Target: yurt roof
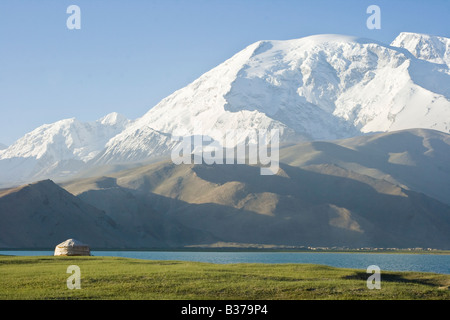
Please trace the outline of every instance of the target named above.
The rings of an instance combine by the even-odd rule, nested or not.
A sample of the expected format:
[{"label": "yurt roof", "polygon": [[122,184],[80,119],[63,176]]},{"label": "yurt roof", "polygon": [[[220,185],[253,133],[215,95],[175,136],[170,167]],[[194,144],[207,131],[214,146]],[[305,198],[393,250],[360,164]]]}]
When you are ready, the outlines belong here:
[{"label": "yurt roof", "polygon": [[86,247],[89,246],[85,244],[80,241],[79,241],[75,239],[69,239],[57,245],[57,247]]}]

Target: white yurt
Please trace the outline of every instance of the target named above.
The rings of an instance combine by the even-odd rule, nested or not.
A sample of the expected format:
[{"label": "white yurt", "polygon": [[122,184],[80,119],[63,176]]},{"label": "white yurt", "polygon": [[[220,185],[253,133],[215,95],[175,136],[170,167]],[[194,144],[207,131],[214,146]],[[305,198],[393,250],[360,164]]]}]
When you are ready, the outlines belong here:
[{"label": "white yurt", "polygon": [[69,239],[57,245],[55,248],[54,256],[90,256],[90,250],[89,246],[77,240],[73,239]]}]

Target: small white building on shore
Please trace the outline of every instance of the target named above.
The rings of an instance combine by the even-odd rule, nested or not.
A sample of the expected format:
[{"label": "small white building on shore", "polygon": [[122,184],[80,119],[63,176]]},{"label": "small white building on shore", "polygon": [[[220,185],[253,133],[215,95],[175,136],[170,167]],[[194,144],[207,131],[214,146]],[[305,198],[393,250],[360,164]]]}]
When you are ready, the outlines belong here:
[{"label": "small white building on shore", "polygon": [[69,239],[57,245],[55,248],[54,256],[90,256],[90,250],[89,246],[77,240],[73,239]]}]

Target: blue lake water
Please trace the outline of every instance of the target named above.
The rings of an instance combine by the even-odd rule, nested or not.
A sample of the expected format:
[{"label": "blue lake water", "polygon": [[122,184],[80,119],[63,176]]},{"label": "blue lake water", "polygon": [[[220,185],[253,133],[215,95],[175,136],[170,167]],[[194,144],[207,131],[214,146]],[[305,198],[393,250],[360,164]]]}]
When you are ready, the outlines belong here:
[{"label": "blue lake water", "polygon": [[[175,251],[171,252],[167,251],[91,251],[92,256],[109,256],[151,260],[170,260],[193,261],[221,264],[238,263],[304,263],[328,265],[333,267],[364,269],[371,265],[377,265],[383,271],[413,271],[432,272],[444,274],[450,274],[450,255],[418,254],[347,253],[293,252],[188,252],[184,251],[180,252]],[[0,254],[7,255],[30,256],[49,256],[53,255],[53,251],[0,251]]]}]

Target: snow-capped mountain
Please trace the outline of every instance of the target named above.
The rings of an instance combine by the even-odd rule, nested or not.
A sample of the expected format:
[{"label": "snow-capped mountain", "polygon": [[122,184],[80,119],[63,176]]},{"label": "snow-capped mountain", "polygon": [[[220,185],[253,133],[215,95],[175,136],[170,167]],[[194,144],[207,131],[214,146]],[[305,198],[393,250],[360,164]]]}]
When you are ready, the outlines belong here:
[{"label": "snow-capped mountain", "polygon": [[[249,46],[195,81],[164,99],[141,118],[123,132],[111,140],[98,163],[109,163],[124,159],[139,150],[139,157],[147,158],[156,150],[147,143],[148,137],[163,133],[177,135],[207,134],[219,140],[226,130],[239,131],[242,138],[255,129],[279,128],[285,139],[295,137],[308,140],[345,138],[369,132],[390,131],[412,128],[430,128],[446,132],[450,131],[450,79],[448,66],[439,64],[448,58],[448,45],[438,47],[436,39],[447,44],[450,39],[403,33],[390,46],[366,39],[336,35],[321,35],[286,41],[259,41]],[[425,55],[425,48],[435,48],[430,55]],[[151,144],[160,146],[153,136]],[[414,50],[413,55],[405,49]]]},{"label": "snow-capped mountain", "polygon": [[250,45],[190,84],[167,97],[133,123],[114,114],[92,124],[82,124],[73,119],[43,126],[28,134],[7,149],[0,151],[0,181],[11,181],[19,176],[24,178],[49,177],[50,172],[60,175],[72,173],[85,166],[141,161],[153,157],[169,154],[173,145],[172,136],[208,135],[220,141],[227,132],[235,135],[236,143],[258,130],[280,129],[282,140],[317,140],[346,138],[372,132],[384,132],[415,128],[428,128],[450,133],[450,74],[448,60],[450,39],[419,34],[402,33],[389,45],[370,40],[340,35],[320,35],[285,41],[259,41]]},{"label": "snow-capped mountain", "polygon": [[435,36],[424,34],[411,33],[407,32],[402,32],[391,44],[392,46],[404,48],[413,54],[416,58],[439,64],[443,64],[450,65],[450,39],[443,37]]},{"label": "snow-capped mountain", "polygon": [[50,124],[46,124],[39,127],[18,140],[6,149],[0,151],[0,181],[5,182],[11,181],[18,182],[25,182],[45,176],[59,177],[75,173],[87,162],[93,158],[104,148],[106,143],[113,137],[124,130],[132,122],[118,113],[112,113],[94,122],[81,122],[73,118],[63,120]]}]

